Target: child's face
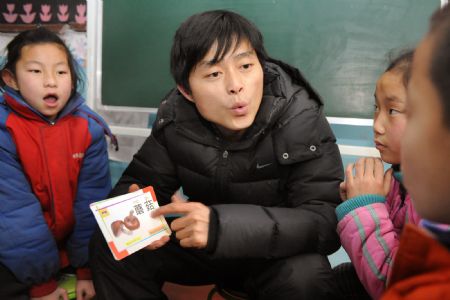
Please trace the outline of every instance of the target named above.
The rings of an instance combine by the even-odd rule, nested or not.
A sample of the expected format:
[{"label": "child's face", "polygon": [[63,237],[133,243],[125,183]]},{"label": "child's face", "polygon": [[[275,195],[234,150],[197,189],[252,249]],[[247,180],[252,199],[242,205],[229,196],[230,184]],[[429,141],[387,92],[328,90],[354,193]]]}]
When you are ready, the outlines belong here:
[{"label": "child's face", "polygon": [[402,143],[402,164],[405,185],[412,197],[413,202],[418,213],[423,217],[437,222],[450,223],[450,130],[444,125],[442,100],[429,76],[430,60],[432,54],[433,38],[427,37],[419,46],[415,52],[410,83],[408,87],[408,98],[407,115],[408,123]]},{"label": "child's face", "polygon": [[57,115],[64,107],[68,101],[72,90],[72,80],[66,53],[59,45],[50,43],[35,44],[24,46],[21,50],[20,58],[16,64],[16,75],[9,74],[11,80],[6,82],[13,88],[19,91],[26,102],[45,116],[51,120],[56,119]]},{"label": "child's face", "polygon": [[379,79],[376,86],[375,97],[374,132],[374,140],[376,148],[379,150],[382,160],[388,163],[395,164],[400,164],[400,148],[401,139],[404,133],[406,122],[405,110],[406,100],[406,90],[403,83],[403,73],[396,70],[391,70],[383,74]]},{"label": "child's face", "polygon": [[191,72],[189,78],[189,82],[191,89],[191,94],[188,94],[179,87],[184,96],[195,104],[199,112],[204,118],[217,125],[220,130],[227,135],[231,135],[242,132],[252,124],[258,111],[262,99],[263,85],[263,72],[262,67],[254,50],[247,41],[242,41],[235,50],[226,54],[222,61],[215,64],[210,63],[213,59],[216,51],[217,43],[212,47],[206,55],[195,67]]}]

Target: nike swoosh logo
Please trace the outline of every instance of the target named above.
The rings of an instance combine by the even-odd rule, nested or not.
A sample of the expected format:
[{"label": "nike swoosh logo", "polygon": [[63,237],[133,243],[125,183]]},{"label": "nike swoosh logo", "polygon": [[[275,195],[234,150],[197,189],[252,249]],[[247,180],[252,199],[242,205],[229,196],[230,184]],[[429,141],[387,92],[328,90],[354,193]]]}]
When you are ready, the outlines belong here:
[{"label": "nike swoosh logo", "polygon": [[271,165],[272,163],[265,164],[261,165],[258,163],[257,162],[256,169],[261,169]]}]

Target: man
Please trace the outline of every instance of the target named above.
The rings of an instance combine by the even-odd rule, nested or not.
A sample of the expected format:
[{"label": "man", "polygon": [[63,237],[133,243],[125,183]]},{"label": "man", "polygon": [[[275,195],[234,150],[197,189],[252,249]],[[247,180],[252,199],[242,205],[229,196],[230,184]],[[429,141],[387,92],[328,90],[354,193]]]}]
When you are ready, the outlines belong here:
[{"label": "man", "polygon": [[[171,71],[177,85],[161,103],[152,133],[135,156],[111,195],[119,195],[140,187],[153,186],[161,207],[155,215],[181,214],[180,218],[169,219],[173,233],[171,239],[163,238],[120,262],[113,259],[100,233],[93,238],[91,252],[95,286],[99,299],[166,299],[160,288],[165,281],[191,285],[216,283],[244,291],[253,299],[329,299],[335,296],[330,266],[326,256],[339,248],[334,210],[340,199],[338,187],[343,178],[341,159],[333,134],[323,114],[323,106],[318,96],[296,69],[268,58],[264,49],[261,33],[247,20],[238,14],[226,11],[209,11],[189,17],[176,32],[171,53]],[[181,186],[189,201],[183,202],[173,195]]]}]

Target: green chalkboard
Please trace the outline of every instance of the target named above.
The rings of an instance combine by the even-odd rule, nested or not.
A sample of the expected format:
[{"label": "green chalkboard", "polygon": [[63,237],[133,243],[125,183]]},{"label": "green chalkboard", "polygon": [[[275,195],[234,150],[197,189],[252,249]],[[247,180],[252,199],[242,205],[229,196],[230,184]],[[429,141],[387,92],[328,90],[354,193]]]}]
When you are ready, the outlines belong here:
[{"label": "green chalkboard", "polygon": [[377,78],[387,65],[386,54],[389,50],[415,46],[427,29],[429,16],[441,4],[438,0],[168,0],[104,0],[102,71],[102,105],[141,107],[157,107],[162,98],[174,84],[169,72],[169,54],[173,36],[179,24],[192,14],[210,9],[228,9],[240,13],[256,24],[263,34],[268,52],[272,57],[283,60],[299,68],[323,98],[327,116],[368,118],[372,117],[374,84]]}]

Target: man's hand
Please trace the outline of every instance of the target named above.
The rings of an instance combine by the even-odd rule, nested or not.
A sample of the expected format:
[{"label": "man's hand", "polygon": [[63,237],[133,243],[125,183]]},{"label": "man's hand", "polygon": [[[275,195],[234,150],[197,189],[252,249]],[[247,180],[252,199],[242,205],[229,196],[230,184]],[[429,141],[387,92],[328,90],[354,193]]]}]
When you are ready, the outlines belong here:
[{"label": "man's hand", "polygon": [[31,298],[31,300],[68,300],[68,297],[67,292],[64,288],[58,287],[57,288],[53,293],[52,291],[52,293],[42,297]]},{"label": "man's hand", "polygon": [[163,236],[158,240],[154,241],[150,244],[148,246],[144,247],[144,249],[151,250],[155,250],[162,247],[163,246],[170,240],[170,237],[168,236]]},{"label": "man's hand", "polygon": [[76,300],[86,300],[93,299],[95,295],[95,291],[94,286],[92,280],[77,280],[76,285]]},{"label": "man's hand", "polygon": [[[343,197],[344,191],[346,196],[345,200],[366,194],[375,194],[383,196],[386,196],[389,192],[392,175],[392,169],[390,169],[384,174],[383,162],[378,158],[370,158],[361,158],[354,164],[352,163],[347,166],[346,171],[346,182],[341,183],[340,190],[341,198]],[[353,175],[353,168],[355,171],[355,175]]]},{"label": "man's hand", "polygon": [[200,249],[206,247],[208,239],[208,235],[210,215],[210,209],[202,203],[196,202],[187,202],[181,199],[181,197],[176,194],[172,196],[172,203],[161,207],[155,210],[152,214],[153,217],[170,214],[183,214],[183,216],[175,220],[171,224],[171,228],[176,234],[176,238],[180,240],[180,246],[188,248],[196,248]]}]

